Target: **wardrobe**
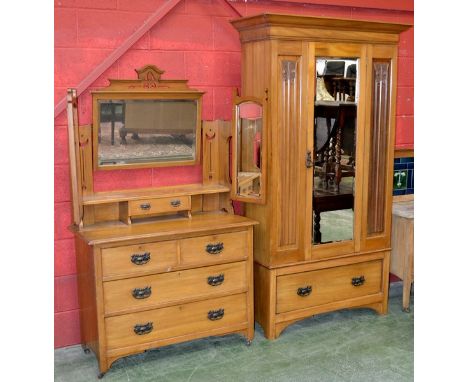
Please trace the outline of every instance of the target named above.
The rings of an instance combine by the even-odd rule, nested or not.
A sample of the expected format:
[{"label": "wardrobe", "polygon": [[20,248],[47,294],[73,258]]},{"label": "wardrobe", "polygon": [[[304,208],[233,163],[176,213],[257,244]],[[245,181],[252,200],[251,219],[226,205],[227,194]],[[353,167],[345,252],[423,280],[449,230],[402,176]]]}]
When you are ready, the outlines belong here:
[{"label": "wardrobe", "polygon": [[261,325],[267,338],[276,338],[289,325],[301,319],[317,314],[345,308],[367,307],[382,315],[387,312],[391,239],[392,187],[398,48],[399,34],[411,25],[273,14],[262,14],[231,21],[240,34],[242,50],[242,96],[235,97],[233,110],[232,185],[231,198],[245,203],[245,215],[259,222],[254,229],[254,300],[255,318]]}]

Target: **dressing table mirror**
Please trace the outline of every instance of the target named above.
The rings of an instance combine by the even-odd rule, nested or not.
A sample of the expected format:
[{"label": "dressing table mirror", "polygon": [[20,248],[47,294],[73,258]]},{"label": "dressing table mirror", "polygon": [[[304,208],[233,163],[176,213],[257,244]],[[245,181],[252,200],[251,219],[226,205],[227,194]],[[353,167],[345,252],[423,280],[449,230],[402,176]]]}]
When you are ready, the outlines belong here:
[{"label": "dressing table mirror", "polygon": [[147,66],[137,71],[138,80],[111,80],[108,88],[92,92],[93,100],[93,159],[95,169],[114,169],[144,167],[187,165],[199,163],[201,127],[201,99],[203,92],[188,88],[185,81],[159,79],[163,71],[153,66]]}]

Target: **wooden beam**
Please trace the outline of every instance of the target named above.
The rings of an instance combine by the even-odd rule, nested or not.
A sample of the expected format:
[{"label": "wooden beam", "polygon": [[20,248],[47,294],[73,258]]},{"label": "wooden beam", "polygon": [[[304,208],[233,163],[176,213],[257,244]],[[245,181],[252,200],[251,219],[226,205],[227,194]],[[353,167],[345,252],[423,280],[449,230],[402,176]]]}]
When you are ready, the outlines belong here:
[{"label": "wooden beam", "polygon": [[[125,41],[97,66],[76,86],[77,97],[83,92],[110,67],[133,45],[159,21],[171,11],[182,0],[169,0],[160,7],[129,37]],[[67,103],[67,96],[64,96],[57,104],[54,109],[54,118],[56,118],[61,112],[65,110]]]},{"label": "wooden beam", "polygon": [[396,148],[394,152],[394,156],[395,158],[399,158],[414,157],[414,149],[407,148],[403,149]]}]

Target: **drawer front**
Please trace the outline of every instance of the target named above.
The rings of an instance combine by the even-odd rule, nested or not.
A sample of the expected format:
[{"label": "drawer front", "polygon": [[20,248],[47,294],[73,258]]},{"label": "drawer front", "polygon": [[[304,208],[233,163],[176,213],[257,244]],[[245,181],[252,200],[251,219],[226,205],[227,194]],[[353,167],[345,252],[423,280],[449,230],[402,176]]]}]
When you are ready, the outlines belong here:
[{"label": "drawer front", "polygon": [[103,277],[122,275],[136,275],[142,272],[168,270],[177,264],[177,242],[160,242],[158,243],[151,243],[102,249],[102,265]]},{"label": "drawer front", "polygon": [[280,276],[277,279],[277,313],[285,312],[329,303],[364,296],[381,292],[382,262],[379,260],[338,267],[295,274]]},{"label": "drawer front", "polygon": [[208,300],[131,314],[116,316],[105,319],[106,328],[107,346],[111,349],[135,345],[153,341],[226,327],[227,331],[231,325],[247,323],[247,313],[246,294],[238,294],[236,295]]},{"label": "drawer front", "polygon": [[128,205],[129,211],[129,216],[142,216],[155,214],[162,213],[182,211],[186,210],[190,210],[191,206],[191,201],[190,196],[184,195],[186,196],[178,196],[174,197],[129,201]]},{"label": "drawer front", "polygon": [[149,276],[104,282],[104,305],[106,314],[121,312],[132,309],[155,307],[163,304],[182,303],[195,298],[207,298],[234,291],[245,292],[247,286],[246,277],[246,262],[238,262],[189,270],[172,272]]},{"label": "drawer front", "polygon": [[247,236],[247,231],[228,233],[180,240],[181,248],[181,260],[183,265],[208,264],[223,261],[247,259],[248,255]]}]

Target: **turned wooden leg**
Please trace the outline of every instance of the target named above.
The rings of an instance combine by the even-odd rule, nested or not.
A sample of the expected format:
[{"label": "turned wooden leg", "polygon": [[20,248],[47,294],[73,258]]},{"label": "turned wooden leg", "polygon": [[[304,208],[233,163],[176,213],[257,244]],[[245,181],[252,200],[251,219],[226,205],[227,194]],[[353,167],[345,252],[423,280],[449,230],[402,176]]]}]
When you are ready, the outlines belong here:
[{"label": "turned wooden leg", "polygon": [[321,219],[320,214],[321,213],[316,210],[315,212],[314,210],[314,234],[313,241],[314,239],[314,244],[318,244],[321,243],[320,221]]},{"label": "turned wooden leg", "polygon": [[126,138],[127,132],[127,130],[123,127],[122,127],[119,132],[120,137],[121,141],[120,144],[124,145],[127,144]]}]

